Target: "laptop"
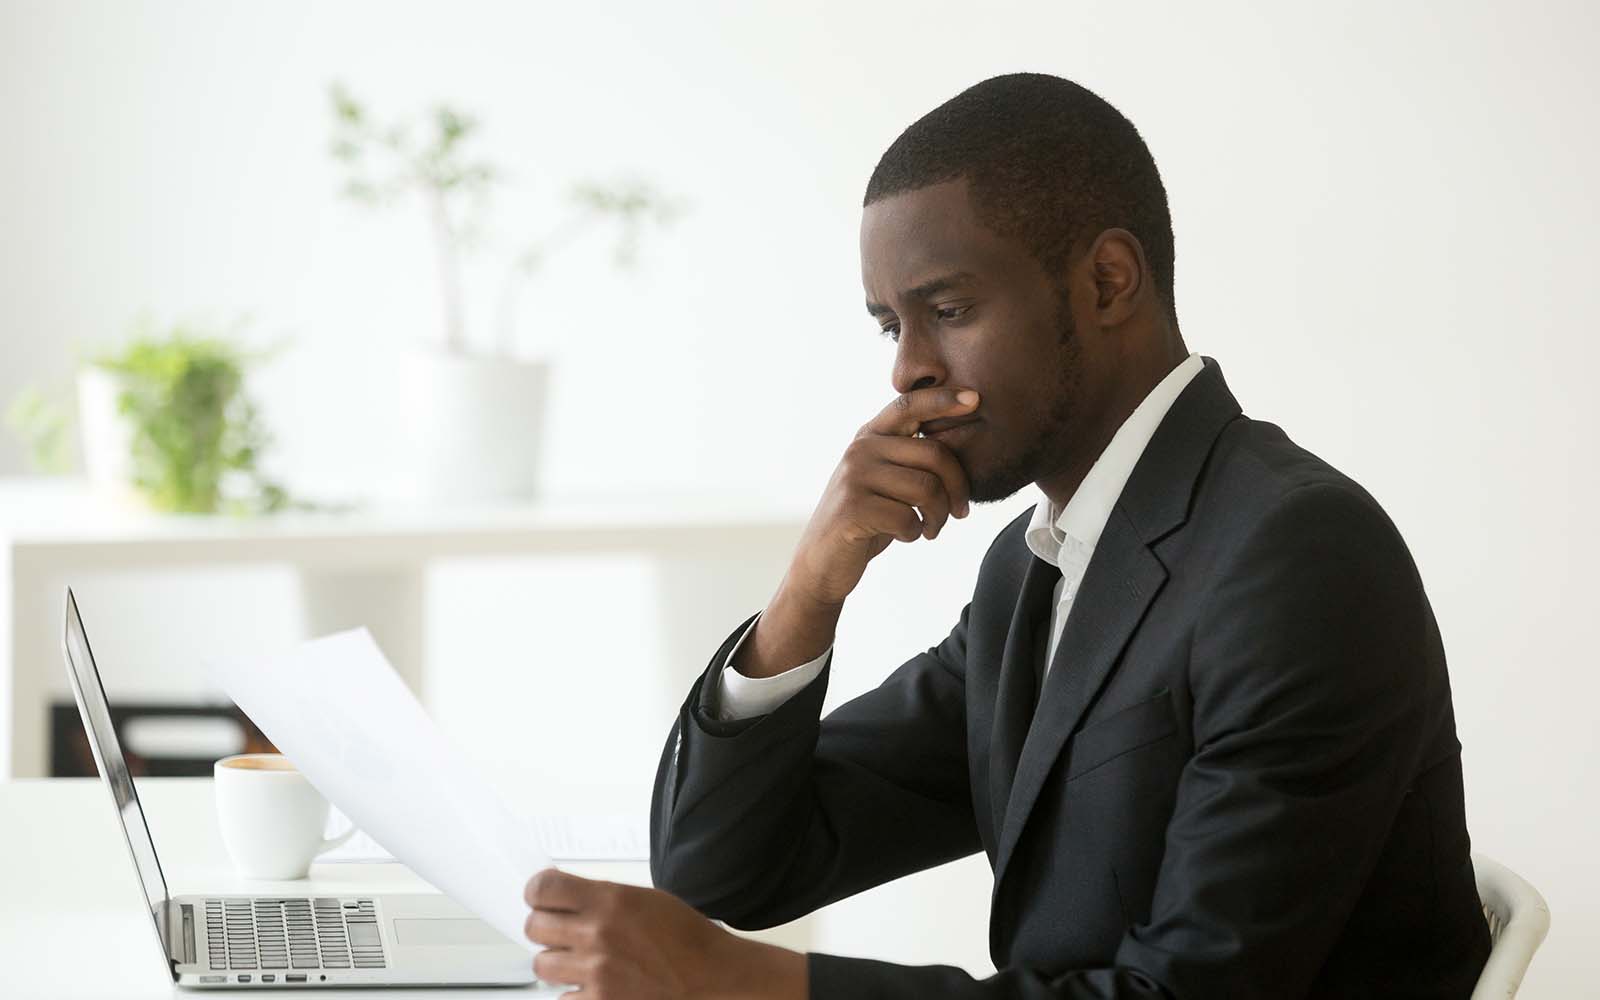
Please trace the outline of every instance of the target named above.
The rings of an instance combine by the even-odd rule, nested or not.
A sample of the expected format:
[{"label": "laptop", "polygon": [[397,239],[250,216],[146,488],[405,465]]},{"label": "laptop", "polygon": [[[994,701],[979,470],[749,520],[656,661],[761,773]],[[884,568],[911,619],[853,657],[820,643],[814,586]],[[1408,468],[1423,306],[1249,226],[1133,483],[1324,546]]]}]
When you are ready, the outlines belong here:
[{"label": "laptop", "polygon": [[64,649],[67,671],[98,769],[108,788],[172,978],[181,987],[211,988],[526,985],[536,983],[530,954],[441,894],[240,895],[226,893],[170,896],[138,796],[112,723],[100,676],[71,589],[66,594]]}]

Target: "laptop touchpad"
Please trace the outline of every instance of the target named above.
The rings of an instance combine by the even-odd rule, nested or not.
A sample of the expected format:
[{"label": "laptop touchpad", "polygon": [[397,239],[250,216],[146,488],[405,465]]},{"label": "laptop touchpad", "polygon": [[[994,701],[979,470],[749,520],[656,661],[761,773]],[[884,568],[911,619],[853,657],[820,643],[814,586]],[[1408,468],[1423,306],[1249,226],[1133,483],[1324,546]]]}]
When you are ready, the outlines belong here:
[{"label": "laptop touchpad", "polygon": [[397,918],[392,921],[397,943],[401,945],[416,946],[502,945],[507,943],[504,937],[483,921],[472,918]]}]

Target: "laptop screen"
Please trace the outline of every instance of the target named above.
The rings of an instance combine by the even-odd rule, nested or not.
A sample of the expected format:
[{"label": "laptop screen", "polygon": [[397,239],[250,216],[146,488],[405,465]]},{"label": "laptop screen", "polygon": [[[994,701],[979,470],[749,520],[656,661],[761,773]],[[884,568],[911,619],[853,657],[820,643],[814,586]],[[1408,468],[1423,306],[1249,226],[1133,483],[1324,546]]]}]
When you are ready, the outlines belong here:
[{"label": "laptop screen", "polygon": [[101,774],[110,790],[158,935],[165,949],[166,940],[161,917],[168,901],[168,892],[139,799],[112,723],[104,690],[72,592],[69,588],[66,595],[64,646],[68,672],[92,750]]}]

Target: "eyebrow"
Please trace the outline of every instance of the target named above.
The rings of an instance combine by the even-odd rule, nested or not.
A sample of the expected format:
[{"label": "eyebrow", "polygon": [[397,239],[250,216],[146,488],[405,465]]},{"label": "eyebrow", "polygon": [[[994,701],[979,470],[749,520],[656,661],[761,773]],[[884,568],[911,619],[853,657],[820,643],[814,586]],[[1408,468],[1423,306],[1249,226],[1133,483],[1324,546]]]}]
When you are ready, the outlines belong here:
[{"label": "eyebrow", "polygon": [[[939,293],[972,281],[975,276],[969,272],[962,271],[939,276],[924,282],[908,290],[903,294],[908,298],[925,300]],[[865,306],[869,314],[876,318],[894,312],[889,306],[868,300]]]}]

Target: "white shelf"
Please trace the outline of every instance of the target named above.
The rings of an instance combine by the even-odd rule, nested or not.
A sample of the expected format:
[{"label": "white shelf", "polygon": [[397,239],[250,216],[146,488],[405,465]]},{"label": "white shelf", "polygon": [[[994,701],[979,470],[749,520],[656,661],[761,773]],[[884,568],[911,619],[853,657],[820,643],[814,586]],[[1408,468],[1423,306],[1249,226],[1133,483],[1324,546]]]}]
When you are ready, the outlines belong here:
[{"label": "white shelf", "polygon": [[257,517],[163,514],[114,503],[97,496],[80,479],[0,478],[0,534],[13,544],[60,547],[157,542],[206,542],[263,539],[282,542],[389,537],[410,540],[432,537],[508,536],[514,534],[719,528],[802,523],[809,512],[795,505],[777,506],[755,497],[716,494],[542,499],[536,502],[439,508],[376,507],[337,512],[291,512]]},{"label": "white shelf", "polygon": [[[252,518],[158,514],[108,503],[75,479],[0,479],[0,777],[42,777],[46,767],[46,724],[51,680],[59,676],[63,585],[96,573],[200,572],[220,566],[287,565],[294,570],[311,635],[364,624],[371,630],[404,678],[420,691],[425,687],[426,570],[441,559],[582,557],[629,553],[649,558],[660,570],[655,601],[676,619],[699,619],[709,585],[746,595],[775,585],[809,513],[777,507],[754,498],[724,495],[571,499],[526,504],[431,510],[392,508],[330,513],[293,513]],[[675,663],[697,660],[704,649],[667,650]],[[178,627],[192,609],[173,609],[171,622],[151,622],[151,628]],[[714,561],[717,569],[708,583],[707,565]]]}]

